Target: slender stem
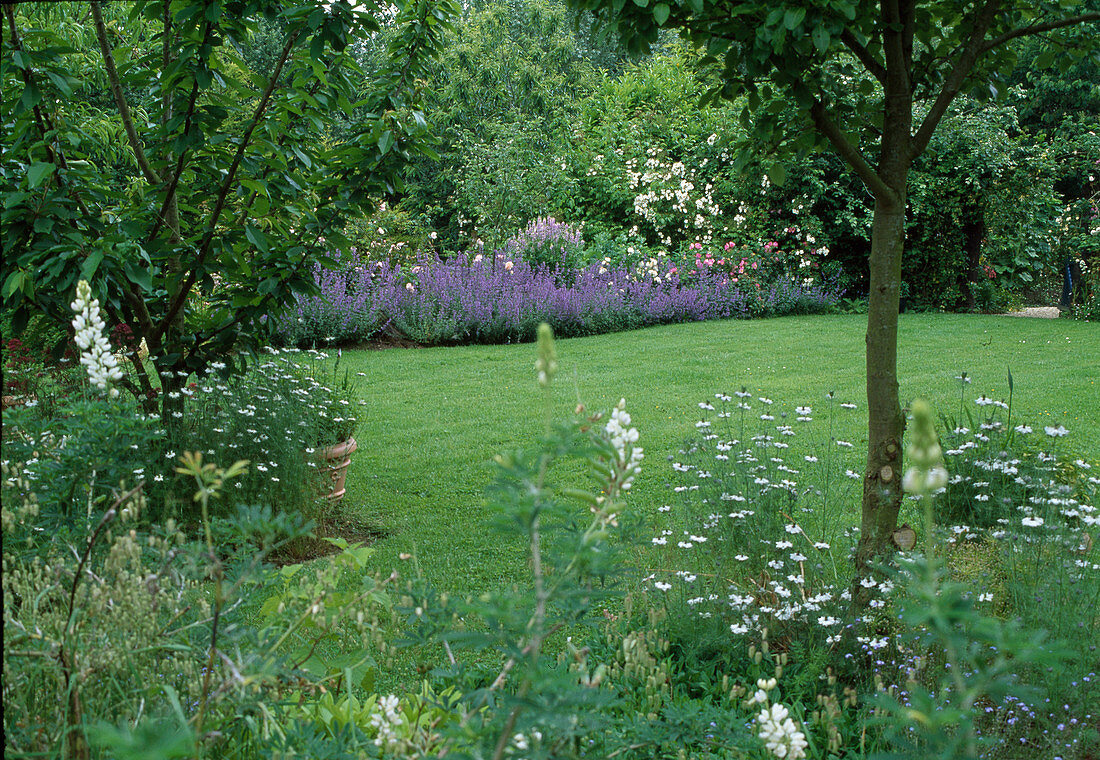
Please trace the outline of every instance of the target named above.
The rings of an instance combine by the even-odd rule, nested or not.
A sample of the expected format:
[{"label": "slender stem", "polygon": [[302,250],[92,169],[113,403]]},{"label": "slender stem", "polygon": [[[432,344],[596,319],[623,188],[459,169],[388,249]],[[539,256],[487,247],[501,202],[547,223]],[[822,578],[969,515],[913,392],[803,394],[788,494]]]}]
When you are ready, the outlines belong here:
[{"label": "slender stem", "polygon": [[266,89],[257,106],[252,119],[241,138],[236,152],[223,182],[206,227],[206,231],[198,249],[196,260],[192,263],[190,270],[176,293],[168,310],[157,327],[158,334],[163,334],[182,308],[192,288],[202,272],[204,262],[210,251],[216,228],[244,153],[250,142],[253,133],[263,116],[282,70],[298,37],[298,33],[294,32],[288,39]]},{"label": "slender stem", "polygon": [[104,22],[100,0],[91,0],[91,10],[97,39],[108,78],[109,88],[118,109],[128,141],[133,151],[139,167],[146,178],[152,184],[159,184],[162,180],[149,163],[136,130],[129,106],[124,95]]}]

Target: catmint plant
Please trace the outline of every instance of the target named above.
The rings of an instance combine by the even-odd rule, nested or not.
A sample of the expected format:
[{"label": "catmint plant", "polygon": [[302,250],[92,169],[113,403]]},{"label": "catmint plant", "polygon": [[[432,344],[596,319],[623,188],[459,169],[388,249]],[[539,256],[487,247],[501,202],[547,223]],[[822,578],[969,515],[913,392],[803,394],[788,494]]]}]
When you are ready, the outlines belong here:
[{"label": "catmint plant", "polygon": [[747,287],[723,271],[702,271],[682,281],[668,260],[660,256],[616,266],[607,261],[552,271],[542,263],[531,264],[519,251],[506,247],[496,251],[476,250],[444,260],[423,256],[412,266],[373,261],[352,250],[341,256],[338,270],[316,269],[313,275],[321,295],[299,298],[294,308],[272,317],[282,343],[296,345],[368,340],[381,335],[427,344],[505,343],[534,340],[538,323],[547,322],[559,337],[596,334],[657,324],[824,311],[837,302],[840,291],[833,282],[808,284],[788,278]]},{"label": "catmint plant", "polygon": [[522,259],[533,267],[543,267],[556,274],[557,282],[568,283],[577,270],[584,268],[584,240],[580,230],[550,217],[540,217],[530,222],[526,228],[505,242],[502,248],[503,253],[513,260]]}]

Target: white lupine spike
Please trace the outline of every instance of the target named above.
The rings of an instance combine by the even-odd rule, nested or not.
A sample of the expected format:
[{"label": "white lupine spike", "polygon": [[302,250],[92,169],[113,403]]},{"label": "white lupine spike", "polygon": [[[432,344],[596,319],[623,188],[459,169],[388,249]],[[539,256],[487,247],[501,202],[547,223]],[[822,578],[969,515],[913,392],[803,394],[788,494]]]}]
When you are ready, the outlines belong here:
[{"label": "white lupine spike", "polygon": [[99,303],[97,299],[92,299],[90,286],[86,280],[81,280],[77,287],[77,296],[71,306],[75,314],[72,324],[75,331],[74,341],[81,351],[80,363],[86,367],[91,384],[109,393],[113,399],[119,395],[117,389],[109,388],[110,382],[122,380],[122,373],[110,349],[110,344],[104,332],[106,326],[100,315]]}]

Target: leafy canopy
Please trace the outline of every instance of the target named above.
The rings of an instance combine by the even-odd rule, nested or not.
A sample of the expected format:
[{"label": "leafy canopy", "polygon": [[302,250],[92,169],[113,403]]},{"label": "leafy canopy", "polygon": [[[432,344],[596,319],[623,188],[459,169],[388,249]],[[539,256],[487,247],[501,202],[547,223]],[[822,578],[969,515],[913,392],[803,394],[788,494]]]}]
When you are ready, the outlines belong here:
[{"label": "leafy canopy", "polygon": [[[449,0],[402,0],[394,5],[376,0],[289,4],[267,0],[169,0],[134,4],[6,5],[2,62],[4,151],[0,164],[4,257],[1,295],[17,329],[35,312],[65,323],[75,282],[89,279],[111,322],[130,325],[136,340],[144,339],[161,374],[193,371],[232,349],[254,349],[265,343],[266,315],[315,290],[309,266],[340,240],[344,222],[375,194],[396,189],[400,171],[412,155],[430,153],[426,123],[420,109],[422,83],[455,9]],[[375,69],[367,72],[356,62],[353,43],[376,34],[389,27],[388,44]],[[132,392],[151,398],[152,386],[140,370]],[[256,31],[262,30],[270,55],[243,57],[257,46]],[[343,119],[339,132],[333,129],[334,114]]]}]

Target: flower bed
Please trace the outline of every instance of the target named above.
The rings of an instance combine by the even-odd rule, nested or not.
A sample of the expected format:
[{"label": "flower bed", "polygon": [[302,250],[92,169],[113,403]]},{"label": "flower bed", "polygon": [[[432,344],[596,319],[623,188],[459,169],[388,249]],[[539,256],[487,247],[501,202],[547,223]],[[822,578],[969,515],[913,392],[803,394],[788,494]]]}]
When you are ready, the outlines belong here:
[{"label": "flower bed", "polygon": [[464,254],[448,260],[422,259],[412,267],[367,260],[354,249],[338,257],[338,269],[315,267],[314,277],[322,295],[299,299],[295,310],[276,316],[278,334],[286,344],[307,344],[322,341],[365,341],[385,331],[425,344],[499,343],[533,341],[538,323],[548,322],[560,337],[595,334],[677,322],[821,312],[836,304],[842,292],[835,284],[781,276],[769,282],[734,276],[727,269],[699,267],[685,276],[669,261],[632,268],[609,268],[597,263],[570,273],[543,263],[533,265],[505,251],[488,254]]}]

